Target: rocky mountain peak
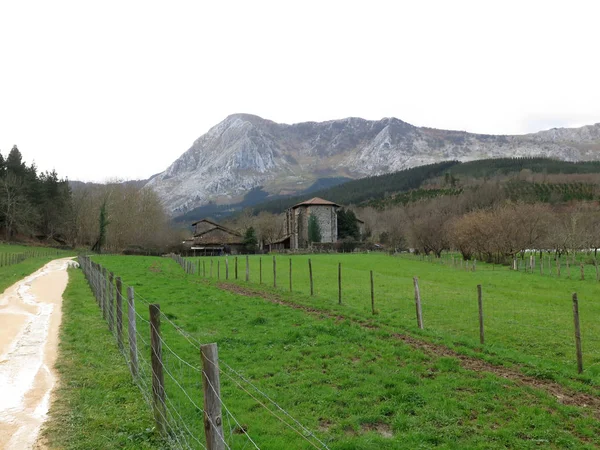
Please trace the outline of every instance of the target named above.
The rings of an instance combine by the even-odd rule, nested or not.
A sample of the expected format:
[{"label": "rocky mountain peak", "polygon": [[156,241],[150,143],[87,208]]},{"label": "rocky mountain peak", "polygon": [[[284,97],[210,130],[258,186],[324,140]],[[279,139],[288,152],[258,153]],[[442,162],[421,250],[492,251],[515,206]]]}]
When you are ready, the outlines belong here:
[{"label": "rocky mountain peak", "polygon": [[372,121],[354,117],[322,122],[307,122],[292,124],[279,124],[252,114],[232,114],[196,140],[193,145],[162,173],[149,180],[147,186],[156,190],[172,213],[179,214],[212,201],[227,203],[239,201],[249,190],[260,186],[270,194],[288,194],[305,189],[322,177],[343,177],[356,178],[396,171],[415,166],[452,159],[465,161],[477,159],[512,156],[546,156],[569,160],[600,160],[600,124],[577,128],[554,129],[521,136],[504,136],[484,135],[417,127],[393,117]]}]

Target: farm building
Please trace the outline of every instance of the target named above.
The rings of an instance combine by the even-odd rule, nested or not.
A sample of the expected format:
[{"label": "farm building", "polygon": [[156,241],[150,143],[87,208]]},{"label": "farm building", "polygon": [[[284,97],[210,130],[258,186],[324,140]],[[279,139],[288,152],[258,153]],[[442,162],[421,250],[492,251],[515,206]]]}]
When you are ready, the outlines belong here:
[{"label": "farm building", "polygon": [[194,242],[191,249],[200,254],[213,255],[218,255],[224,253],[236,254],[242,252],[243,248],[243,238],[241,234],[208,219],[203,219],[191,224],[194,228]]},{"label": "farm building", "polygon": [[332,202],[316,197],[311,199],[297,204],[288,209],[285,214],[285,222],[284,226],[285,234],[282,238],[272,244],[274,248],[284,248],[295,249],[306,248],[309,246],[308,233],[308,226],[309,218],[312,214],[316,217],[321,233],[321,242],[326,243],[333,243],[337,241],[337,210],[340,206]]}]

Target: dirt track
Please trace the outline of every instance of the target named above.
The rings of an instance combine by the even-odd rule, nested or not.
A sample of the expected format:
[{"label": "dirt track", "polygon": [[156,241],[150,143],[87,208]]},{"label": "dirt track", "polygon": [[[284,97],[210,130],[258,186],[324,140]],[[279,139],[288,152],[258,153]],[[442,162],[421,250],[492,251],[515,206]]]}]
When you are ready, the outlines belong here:
[{"label": "dirt track", "polygon": [[[391,336],[395,339],[400,340],[411,346],[429,354],[457,358],[465,369],[477,372],[487,372],[513,381],[524,386],[545,391],[561,403],[585,408],[591,412],[596,418],[600,419],[600,397],[572,390],[556,382],[525,375],[517,368],[499,366],[475,357],[463,355],[442,345],[430,343],[407,335],[393,332]],[[302,310],[310,314],[329,317],[340,320],[349,320],[363,327],[370,328],[380,328],[376,325],[371,325],[364,321],[349,318],[331,312],[289,302],[276,295],[248,287],[224,283],[217,283],[219,288],[244,296],[259,297],[271,302],[296,309]]]},{"label": "dirt track", "polygon": [[50,395],[55,383],[56,378],[53,367],[56,359],[61,312],[62,296],[68,281],[67,268],[69,259],[60,259],[49,263],[41,269],[7,289],[0,297],[0,385],[2,389],[0,397],[0,450],[22,450],[31,449],[36,442],[41,425],[45,419],[50,403]]}]

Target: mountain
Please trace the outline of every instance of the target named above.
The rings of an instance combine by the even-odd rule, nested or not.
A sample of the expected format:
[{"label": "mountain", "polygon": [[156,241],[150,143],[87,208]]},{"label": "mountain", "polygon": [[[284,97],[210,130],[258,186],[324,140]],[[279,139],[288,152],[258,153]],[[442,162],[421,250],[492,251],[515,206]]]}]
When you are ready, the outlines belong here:
[{"label": "mountain", "polygon": [[526,135],[486,135],[417,127],[395,118],[386,118],[376,121],[353,118],[316,123],[280,124],[250,114],[235,114],[228,117],[195,141],[191,147],[163,172],[151,178],[146,185],[156,191],[172,214],[179,215],[210,202],[217,204],[228,204],[241,202],[247,192],[260,187],[268,196],[289,195],[303,191],[323,178],[343,177],[353,179],[393,172],[413,167],[447,160],[468,161],[488,158],[541,156],[571,161],[600,160],[600,124],[570,129],[554,129]]},{"label": "mountain", "polygon": [[[68,180],[69,186],[73,192],[75,192],[81,189],[88,187],[92,187],[101,186],[106,183],[85,182],[76,180]],[[140,189],[144,187],[148,182],[148,178],[143,180],[137,180],[117,181],[107,183],[109,184],[117,184],[130,185]]]}]

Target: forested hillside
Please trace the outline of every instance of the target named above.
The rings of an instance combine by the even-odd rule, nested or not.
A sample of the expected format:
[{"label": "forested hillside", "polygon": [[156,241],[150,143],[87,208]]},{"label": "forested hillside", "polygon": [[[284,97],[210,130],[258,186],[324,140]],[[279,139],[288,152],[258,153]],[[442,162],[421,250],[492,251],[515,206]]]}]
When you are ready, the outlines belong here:
[{"label": "forested hillside", "polygon": [[[460,250],[465,257],[505,262],[526,249],[543,248],[562,253],[580,249],[600,249],[600,162],[582,162],[574,163],[542,158],[505,158],[461,163],[452,161],[420,167],[386,175],[353,181],[312,194],[348,207],[365,223],[365,230],[360,239],[367,243],[379,243],[394,249],[414,249],[421,252],[438,254],[445,249]],[[231,219],[231,226],[243,229],[252,226],[266,243],[284,233],[282,212],[287,208],[305,198],[295,197],[268,202]]]},{"label": "forested hillside", "polygon": [[182,240],[171,230],[169,219],[156,194],[151,189],[143,189],[139,183],[78,184],[73,193],[68,180],[60,178],[55,171],[38,173],[35,164],[26,165],[18,148],[14,146],[5,159],[0,152],[0,230],[5,241],[21,241],[48,245],[90,248],[95,246],[97,250],[119,251],[130,248],[158,251]]},{"label": "forested hillside", "polygon": [[59,178],[55,171],[39,173],[35,165],[26,165],[18,148],[14,146],[5,160],[0,153],[0,225],[4,231],[4,238],[8,241],[18,235],[33,235],[54,243],[66,244],[65,240],[72,225],[72,212],[71,193],[67,181]]},{"label": "forested hillside", "polygon": [[[568,162],[545,158],[502,158],[500,159],[488,159],[463,163],[456,161],[449,161],[417,167],[389,174],[350,181],[334,187],[320,190],[310,194],[344,205],[366,205],[383,207],[388,204],[400,203],[404,204],[426,198],[430,198],[442,195],[456,195],[462,193],[464,186],[473,184],[474,179],[486,180],[511,174],[515,176],[526,170],[532,173],[553,175],[560,174],[570,175],[579,174],[600,174],[600,162]],[[278,213],[305,199],[305,196],[294,196],[265,202],[252,207],[255,213],[263,211]],[[574,197],[579,197],[580,185],[547,189],[565,192],[572,190]],[[534,188],[523,187],[523,192],[529,195]],[[512,188],[512,198],[520,192]],[[583,188],[584,192],[589,188]]]}]

